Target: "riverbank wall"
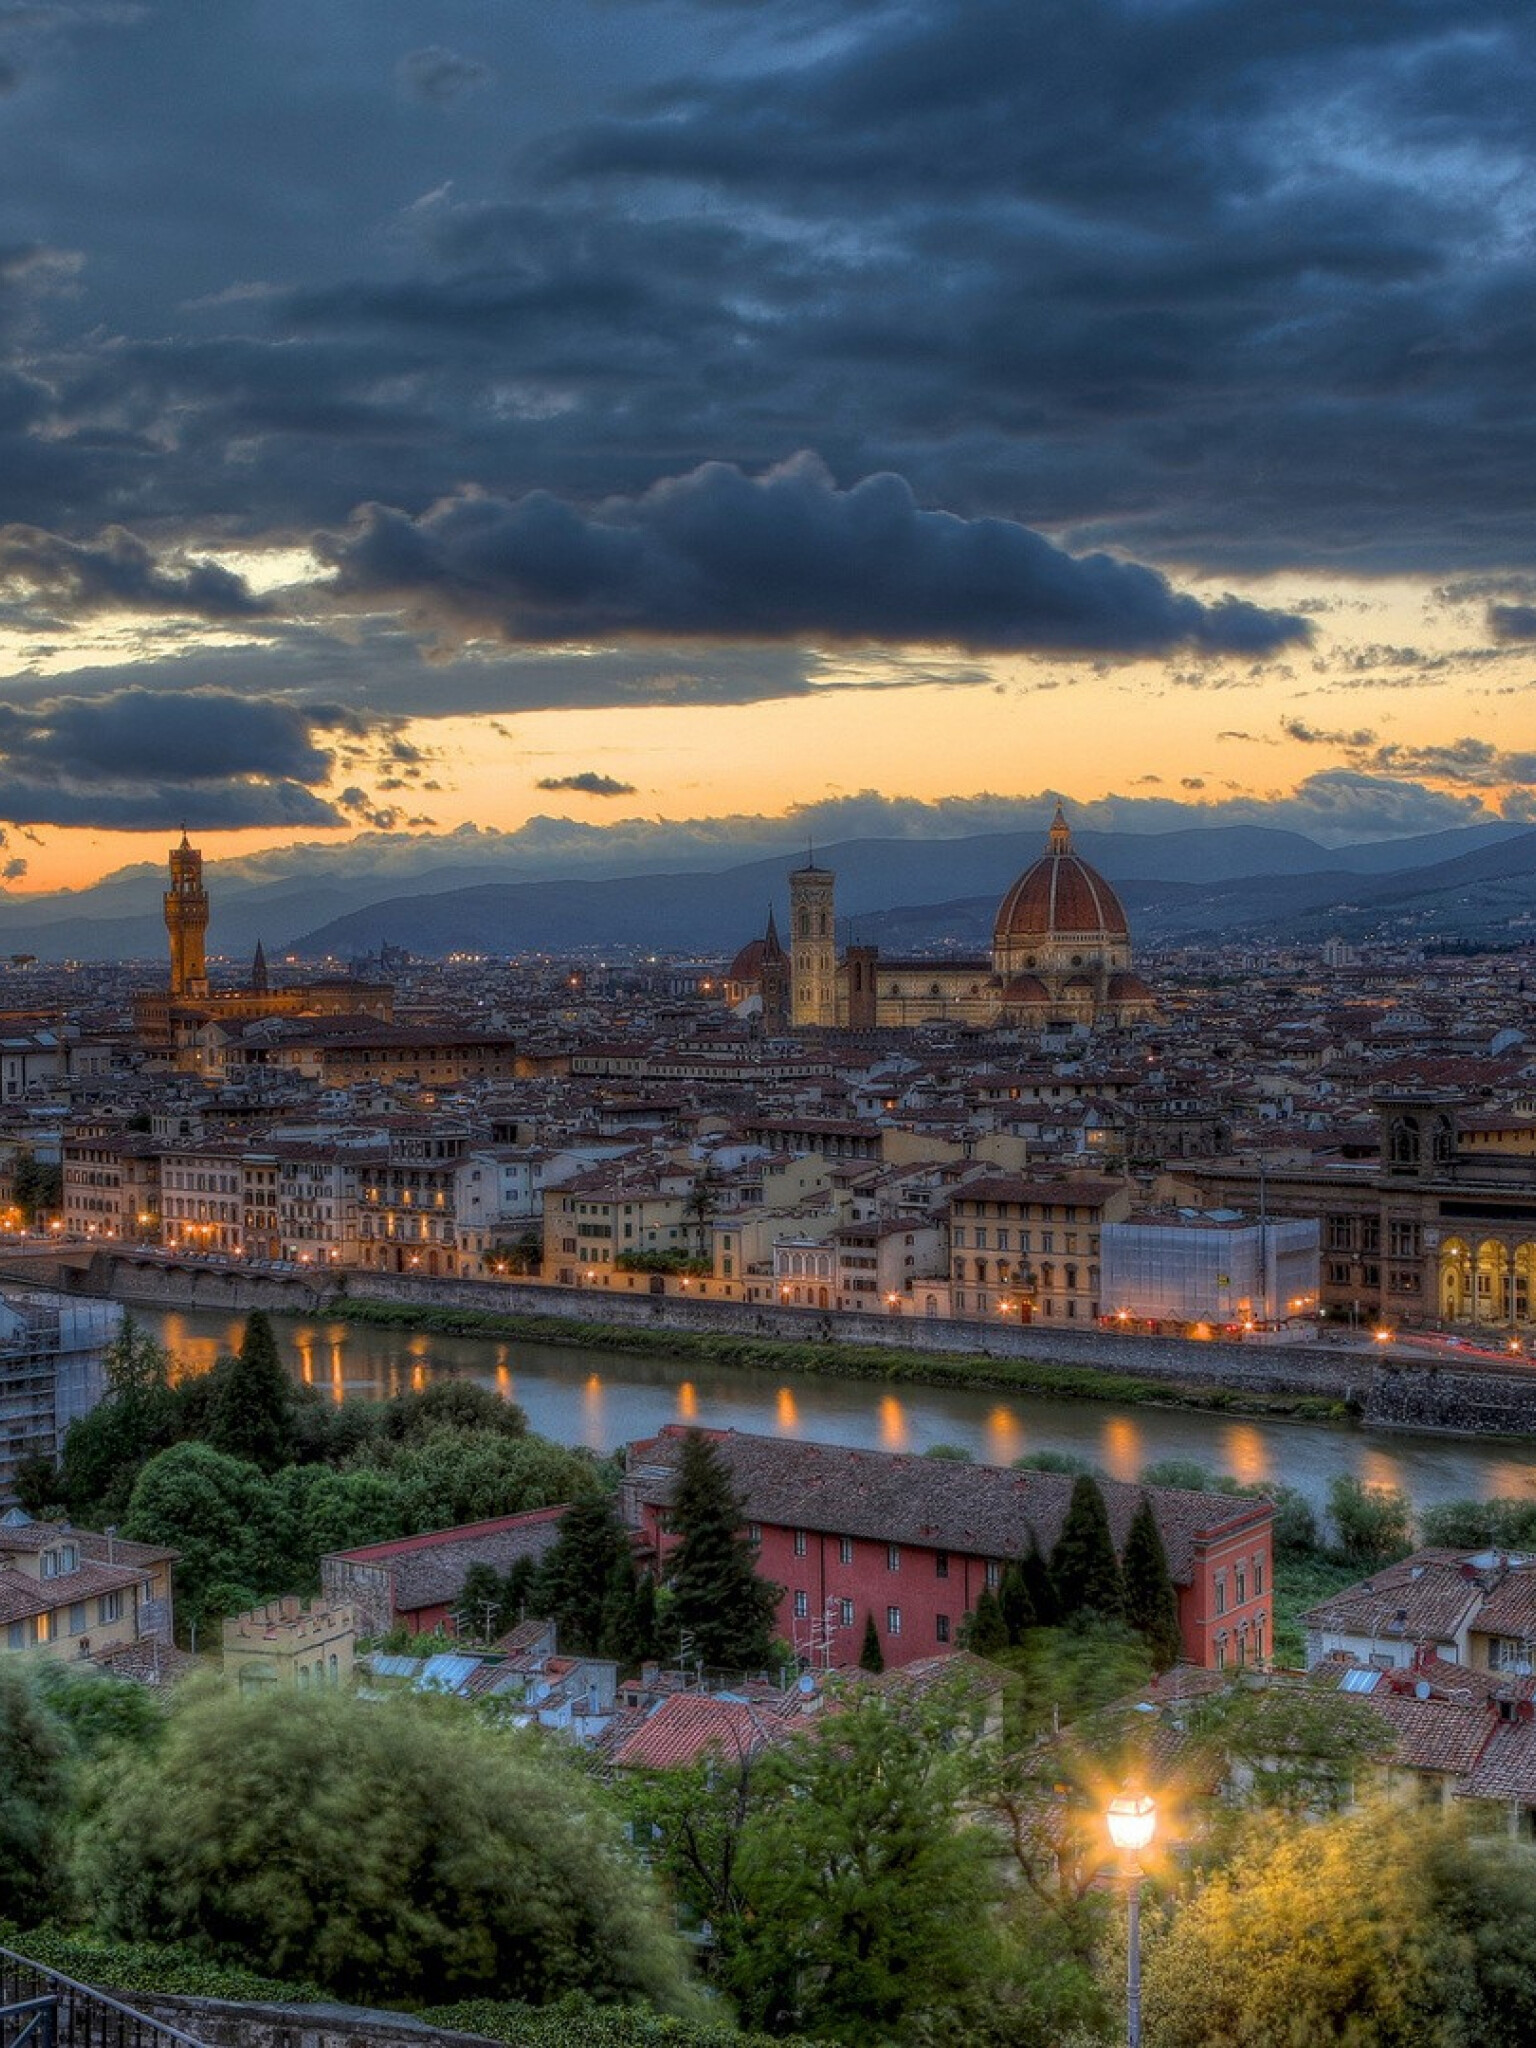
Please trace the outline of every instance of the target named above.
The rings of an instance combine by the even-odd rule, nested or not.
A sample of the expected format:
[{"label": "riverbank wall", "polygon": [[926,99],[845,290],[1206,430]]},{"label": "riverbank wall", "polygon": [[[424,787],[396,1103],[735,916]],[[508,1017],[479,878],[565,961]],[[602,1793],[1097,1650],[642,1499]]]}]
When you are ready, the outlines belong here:
[{"label": "riverbank wall", "polygon": [[1025,1360],[1092,1373],[1118,1373],[1173,1389],[1338,1401],[1373,1427],[1435,1433],[1517,1436],[1536,1433],[1536,1370],[1481,1368],[1401,1361],[1329,1343],[1278,1346],[1128,1335],[1105,1330],[856,1313],[557,1288],[530,1281],[426,1280],[406,1275],[273,1273],[97,1251],[88,1259],[0,1261],[0,1277],[162,1309],[180,1308],[237,1315],[256,1309],[305,1317],[343,1311],[349,1301],[543,1318],[578,1325],[836,1348],[886,1349],[938,1359]]}]

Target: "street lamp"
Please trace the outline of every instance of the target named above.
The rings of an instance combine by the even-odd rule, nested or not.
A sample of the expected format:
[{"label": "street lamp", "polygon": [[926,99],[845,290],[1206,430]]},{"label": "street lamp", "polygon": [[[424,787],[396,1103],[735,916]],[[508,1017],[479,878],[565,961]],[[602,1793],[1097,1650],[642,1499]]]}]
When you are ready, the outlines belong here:
[{"label": "street lamp", "polygon": [[1109,1802],[1106,1812],[1107,1827],[1113,1845],[1125,1861],[1128,1907],[1127,1995],[1127,2048],[1140,2048],[1141,2034],[1140,1938],[1139,1926],[1142,1873],[1136,1857],[1151,1843],[1156,1827],[1156,1806],[1151,1796],[1126,1789]]}]

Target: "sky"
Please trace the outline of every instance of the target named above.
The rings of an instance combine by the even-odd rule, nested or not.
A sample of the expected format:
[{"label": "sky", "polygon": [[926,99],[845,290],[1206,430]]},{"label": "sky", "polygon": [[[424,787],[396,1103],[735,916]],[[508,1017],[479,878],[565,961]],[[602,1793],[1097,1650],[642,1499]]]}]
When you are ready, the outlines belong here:
[{"label": "sky", "polygon": [[1081,821],[1132,830],[1261,820],[1335,843],[1536,815],[1536,380],[1536,18],[1528,4],[1399,0],[581,0],[0,0],[0,889],[26,896],[158,861],[183,824],[214,859],[312,847],[386,869],[444,841],[597,861],[746,844],[779,827],[824,844],[850,831],[943,835],[1043,822],[1057,793]]}]

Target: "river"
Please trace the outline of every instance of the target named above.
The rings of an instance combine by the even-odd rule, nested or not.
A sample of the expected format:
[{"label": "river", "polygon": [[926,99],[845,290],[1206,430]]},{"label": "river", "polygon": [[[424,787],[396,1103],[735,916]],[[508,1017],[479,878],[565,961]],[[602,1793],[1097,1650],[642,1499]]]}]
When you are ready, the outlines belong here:
[{"label": "river", "polygon": [[[1028,1451],[1076,1452],[1114,1478],[1131,1480],[1149,1463],[1178,1456],[1249,1482],[1281,1481],[1299,1489],[1319,1508],[1337,1474],[1402,1488],[1420,1507],[1455,1498],[1536,1495],[1536,1460],[1509,1442],[1401,1435],[1353,1426],[1232,1417],[1205,1412],[907,1386],[887,1393],[869,1382],[735,1369],[571,1347],[411,1333],[398,1327],[274,1317],[274,1328],[295,1376],[337,1400],[386,1398],[444,1376],[471,1379],[519,1402],[538,1434],[605,1453],[674,1421],[919,1454],[937,1443],[962,1447],[980,1461],[1004,1465]],[[188,1371],[206,1370],[219,1350],[238,1346],[244,1319],[194,1312],[154,1312],[132,1311]]]}]

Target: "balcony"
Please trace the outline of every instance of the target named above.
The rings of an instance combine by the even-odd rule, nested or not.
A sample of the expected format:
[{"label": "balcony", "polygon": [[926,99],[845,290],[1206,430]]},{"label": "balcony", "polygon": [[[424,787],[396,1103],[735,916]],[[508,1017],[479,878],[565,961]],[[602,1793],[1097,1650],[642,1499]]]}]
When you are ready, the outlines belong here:
[{"label": "balcony", "polygon": [[0,2043],[5,2048],[204,2048],[196,2038],[9,1950],[0,1948]]}]

